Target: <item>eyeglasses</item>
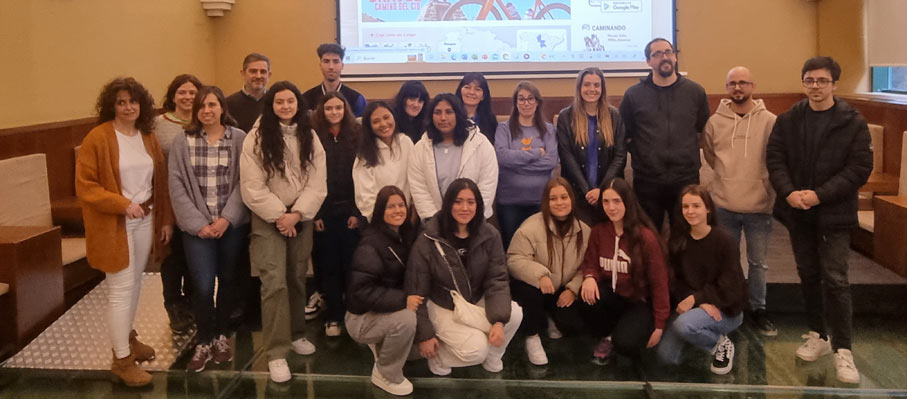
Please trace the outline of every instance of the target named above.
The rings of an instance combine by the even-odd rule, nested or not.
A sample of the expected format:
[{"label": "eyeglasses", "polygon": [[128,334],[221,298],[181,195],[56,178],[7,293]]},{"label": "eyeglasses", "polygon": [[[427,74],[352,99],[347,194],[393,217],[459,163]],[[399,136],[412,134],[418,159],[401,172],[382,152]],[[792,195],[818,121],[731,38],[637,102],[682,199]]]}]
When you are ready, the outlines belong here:
[{"label": "eyeglasses", "polygon": [[673,56],[678,53],[671,49],[665,49],[667,50],[657,51],[651,53],[650,58],[660,58],[663,56],[669,57]]},{"label": "eyeglasses", "polygon": [[729,88],[734,88],[738,86],[742,88],[750,86],[754,83],[753,82],[747,81],[730,81],[726,83],[726,87]]},{"label": "eyeglasses", "polygon": [[829,86],[833,81],[829,79],[823,78],[815,79],[811,78],[807,78],[802,81],[803,86],[809,88],[815,86],[820,88],[824,88]]},{"label": "eyeglasses", "polygon": [[532,104],[536,103],[537,99],[534,97],[518,97],[517,99],[517,103],[520,104]]}]

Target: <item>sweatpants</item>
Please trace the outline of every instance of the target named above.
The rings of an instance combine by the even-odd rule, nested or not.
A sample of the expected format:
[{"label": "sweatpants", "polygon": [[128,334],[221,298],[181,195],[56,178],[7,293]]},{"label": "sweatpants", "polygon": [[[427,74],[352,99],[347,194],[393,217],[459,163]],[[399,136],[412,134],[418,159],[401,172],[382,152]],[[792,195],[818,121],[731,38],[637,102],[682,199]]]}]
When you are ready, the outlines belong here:
[{"label": "sweatpants", "polygon": [[416,328],[416,313],[406,308],[395,312],[385,313],[368,312],[362,315],[358,315],[347,312],[345,318],[345,322],[348,333],[354,341],[364,344],[375,345],[376,357],[375,364],[380,374],[391,383],[401,383],[405,379],[402,370],[411,350]]},{"label": "sweatpants", "polygon": [[[435,330],[435,334],[440,343],[437,353],[441,364],[446,367],[462,367],[475,365],[483,363],[488,358],[498,360],[502,359],[507,346],[520,326],[523,315],[522,308],[515,302],[511,301],[511,316],[509,322],[504,325],[504,343],[499,348],[488,344],[488,334],[478,329],[462,324],[455,320],[453,312],[428,301],[426,305],[431,322]],[[484,299],[475,304],[484,308]]]}]

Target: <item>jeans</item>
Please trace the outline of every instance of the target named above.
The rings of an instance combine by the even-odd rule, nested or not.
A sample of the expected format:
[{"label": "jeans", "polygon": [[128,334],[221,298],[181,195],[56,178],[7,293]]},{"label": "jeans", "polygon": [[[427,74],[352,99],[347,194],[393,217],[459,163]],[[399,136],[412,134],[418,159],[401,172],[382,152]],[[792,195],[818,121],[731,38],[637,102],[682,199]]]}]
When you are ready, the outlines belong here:
[{"label": "jeans", "polygon": [[540,206],[536,205],[498,204],[496,212],[501,229],[502,238],[502,242],[505,253],[509,246],[511,240],[516,231],[523,222],[530,216],[539,212]]},{"label": "jeans", "polygon": [[646,213],[651,219],[656,229],[659,233],[663,230],[664,216],[667,211],[669,222],[672,221],[676,214],[679,217],[679,193],[687,185],[699,183],[698,177],[695,179],[668,184],[651,182],[635,178],[633,187],[638,199],[640,205]]},{"label": "jeans", "polygon": [[688,343],[701,350],[711,353],[721,336],[729,334],[742,324],[743,316],[742,312],[732,317],[722,312],[720,321],[715,321],[704,309],[696,307],[676,317],[667,327],[657,348],[658,356],[663,362],[674,365],[681,364],[684,343]]},{"label": "jeans", "polygon": [[148,213],[145,217],[138,219],[125,218],[125,224],[129,257],[129,263],[125,269],[112,273],[106,273],[109,308],[108,319],[112,344],[115,355],[119,359],[127,357],[131,352],[129,342],[129,336],[134,324],[135,316],[141,292],[143,273],[150,257],[153,237],[153,213]]},{"label": "jeans", "polygon": [[766,306],[766,272],[768,268],[766,258],[772,226],[772,218],[771,214],[751,213],[737,213],[718,207],[716,211],[717,222],[722,226],[736,239],[739,247],[741,233],[745,234],[746,244],[747,261],[749,266],[747,279],[752,310],[764,310]]},{"label": "jeans", "polygon": [[346,313],[346,307],[344,297],[346,290],[346,281],[353,254],[359,241],[359,230],[347,228],[348,216],[323,217],[324,231],[320,232],[314,232],[313,264],[318,272],[314,277],[320,281],[325,297],[326,304],[325,322],[342,322]]},{"label": "jeans", "polygon": [[810,329],[824,336],[830,332],[832,349],[851,349],[852,325],[852,305],[851,292],[848,277],[848,261],[850,238],[850,229],[821,229],[814,223],[799,221],[788,226],[794,255],[805,301],[808,325]]},{"label": "jeans", "polygon": [[[242,242],[248,233],[248,225],[238,227],[230,226],[219,239],[206,239],[184,232],[182,236],[186,258],[189,264],[188,276],[192,286],[192,308],[198,331],[198,343],[208,343],[219,334],[228,334],[230,315],[234,308],[240,293],[237,289],[237,265]],[[216,303],[214,298],[215,294],[215,278],[218,285]]]}]

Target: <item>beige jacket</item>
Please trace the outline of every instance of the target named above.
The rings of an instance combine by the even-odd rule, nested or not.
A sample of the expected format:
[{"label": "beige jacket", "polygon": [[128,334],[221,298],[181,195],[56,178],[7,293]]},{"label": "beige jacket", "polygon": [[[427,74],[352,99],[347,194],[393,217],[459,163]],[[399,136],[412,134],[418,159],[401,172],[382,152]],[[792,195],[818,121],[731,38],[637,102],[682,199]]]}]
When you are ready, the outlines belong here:
[{"label": "beige jacket", "polygon": [[307,167],[305,173],[301,172],[298,141],[295,137],[296,126],[281,125],[285,146],[285,177],[276,172],[269,180],[263,167],[259,144],[260,131],[255,127],[244,141],[240,165],[241,192],[243,201],[253,213],[270,223],[274,222],[285,213],[295,211],[301,213],[301,221],[312,220],[319,210],[327,194],[327,180],[325,152],[315,132],[311,131],[313,146],[312,162]]},{"label": "beige jacket", "polygon": [[706,160],[715,172],[715,178],[709,187],[716,206],[738,213],[771,213],[774,199],[774,192],[771,186],[766,165],[766,148],[770,134],[777,117],[766,109],[761,99],[754,99],[755,107],[742,117],[733,112],[729,106],[731,99],[722,99],[716,111],[707,122],[703,136],[703,153]]},{"label": "beige jacket", "polygon": [[[556,289],[565,286],[575,294],[579,294],[582,282],[582,273],[580,268],[589,240],[591,233],[590,227],[577,219],[564,240],[554,237],[553,244],[555,251],[553,257],[548,252],[546,235],[542,213],[536,213],[525,220],[516,232],[507,251],[507,266],[511,277],[522,281],[537,288],[539,287],[539,279],[544,276],[549,276]],[[581,232],[583,244],[578,252],[575,246]],[[548,227],[553,230],[554,226],[552,221]]]}]

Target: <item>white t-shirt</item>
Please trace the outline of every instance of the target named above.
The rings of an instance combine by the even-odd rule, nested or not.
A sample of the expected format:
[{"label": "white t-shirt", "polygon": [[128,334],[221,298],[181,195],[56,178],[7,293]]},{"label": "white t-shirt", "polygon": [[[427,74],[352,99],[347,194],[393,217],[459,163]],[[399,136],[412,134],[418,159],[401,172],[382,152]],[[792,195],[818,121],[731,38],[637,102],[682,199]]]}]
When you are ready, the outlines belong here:
[{"label": "white t-shirt", "polygon": [[153,160],[146,150],[140,133],[130,137],[116,130],[119,153],[119,165],[122,193],[124,197],[137,204],[141,204],[152,197]]}]

